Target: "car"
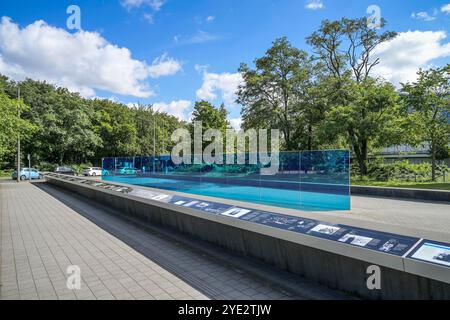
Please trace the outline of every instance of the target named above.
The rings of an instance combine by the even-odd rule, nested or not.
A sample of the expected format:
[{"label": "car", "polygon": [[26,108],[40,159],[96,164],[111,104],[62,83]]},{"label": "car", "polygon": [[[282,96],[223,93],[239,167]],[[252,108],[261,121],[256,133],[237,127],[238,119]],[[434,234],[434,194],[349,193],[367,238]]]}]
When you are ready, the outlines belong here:
[{"label": "car", "polygon": [[71,168],[69,167],[57,167],[54,171],[54,172],[59,174],[70,175],[74,176],[77,175],[77,172]]},{"label": "car", "polygon": [[124,168],[117,168],[117,172],[120,174],[127,175],[136,175],[136,174],[140,173],[140,170],[136,168],[126,167]]},{"label": "car", "polygon": [[103,174],[102,169],[103,168],[97,167],[87,167],[89,168],[84,168],[83,173],[84,176],[101,176]]},{"label": "car", "polygon": [[[19,177],[22,181],[24,180],[41,179],[42,177],[41,173],[36,169],[32,168],[22,168],[20,171]],[[17,179],[17,170],[14,170],[13,174],[12,175],[12,179],[15,180]]]}]

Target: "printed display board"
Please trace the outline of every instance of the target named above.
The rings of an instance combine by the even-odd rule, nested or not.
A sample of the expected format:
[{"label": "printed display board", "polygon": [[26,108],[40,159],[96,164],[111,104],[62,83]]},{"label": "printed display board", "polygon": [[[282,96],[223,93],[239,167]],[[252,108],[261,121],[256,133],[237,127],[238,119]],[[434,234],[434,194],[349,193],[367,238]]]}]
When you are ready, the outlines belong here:
[{"label": "printed display board", "polygon": [[423,261],[448,267],[450,267],[450,248],[449,244],[428,240],[422,240],[413,251],[408,254],[408,258]]},{"label": "printed display board", "polygon": [[[284,230],[308,235],[380,252],[404,257],[408,252],[408,258],[450,267],[450,244],[427,240],[423,240],[409,253],[410,249],[414,247],[420,240],[419,238],[411,237],[338,224],[332,224],[311,219],[235,206],[221,203],[191,198],[170,194],[106,183],[85,179],[62,177],[58,175],[57,177],[66,180],[75,181],[85,184],[132,195],[143,198],[201,211],[217,215],[221,215]],[[52,173],[48,176],[56,176]]]},{"label": "printed display board", "polygon": [[336,225],[305,218],[245,208],[214,202],[190,198],[144,190],[135,189],[130,194],[154,200],[215,214],[222,215],[268,226],[339,242],[355,246],[399,256],[406,254],[419,240],[419,238],[410,237],[364,229],[338,224]]},{"label": "printed display board", "polygon": [[355,246],[395,255],[402,256],[419,240],[418,238],[410,237],[364,229],[355,227],[337,224],[331,224],[310,219],[268,212],[258,211],[254,211],[242,217],[240,219],[260,224],[282,229],[326,239],[340,242]]}]

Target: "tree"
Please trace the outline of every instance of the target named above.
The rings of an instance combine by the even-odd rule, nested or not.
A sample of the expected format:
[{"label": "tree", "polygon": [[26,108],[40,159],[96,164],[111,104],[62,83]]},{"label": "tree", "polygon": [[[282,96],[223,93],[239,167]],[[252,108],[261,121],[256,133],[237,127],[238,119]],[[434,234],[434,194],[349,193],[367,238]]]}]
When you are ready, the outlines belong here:
[{"label": "tree", "polygon": [[432,180],[436,181],[436,160],[448,156],[448,149],[450,129],[450,65],[449,63],[445,67],[426,70],[419,70],[417,82],[403,84],[402,90],[405,102],[411,112],[410,116],[419,134],[420,139],[428,142],[432,161]]},{"label": "tree", "polygon": [[96,99],[92,101],[93,107],[97,115],[94,123],[94,130],[102,139],[102,146],[97,148],[96,153],[96,157],[127,156],[133,156],[138,154],[139,149],[137,143],[137,139],[138,133],[135,126],[132,111],[125,105],[107,100]]},{"label": "tree", "polygon": [[244,85],[240,86],[237,93],[237,102],[244,106],[242,110],[243,128],[278,128],[283,134],[285,148],[290,150],[299,148],[294,139],[296,132],[296,118],[299,112],[299,107],[305,95],[305,91],[308,86],[311,75],[311,67],[307,53],[292,46],[285,37],[275,40],[264,56],[255,60],[255,70],[242,63],[238,71],[243,75]]},{"label": "tree", "polygon": [[[30,137],[32,133],[36,130],[35,126],[25,119],[19,118],[18,112],[19,102],[11,99],[3,92],[3,88],[0,84],[0,115],[1,113],[0,122],[0,164],[6,157],[11,156],[17,151],[17,140],[20,135],[21,140],[25,140]],[[20,106],[21,110],[27,110],[28,107],[21,101]]]},{"label": "tree", "polygon": [[367,171],[367,161],[368,151],[372,148],[377,148],[390,145],[399,142],[403,118],[399,101],[399,97],[394,88],[391,84],[374,80],[369,78],[364,83],[358,84],[355,81],[349,80],[341,87],[348,93],[347,102],[342,104],[333,106],[327,113],[325,122],[323,129],[325,133],[332,136],[344,133],[348,143],[352,145],[361,176],[366,175]]},{"label": "tree", "polygon": [[[195,157],[201,151],[196,149],[196,146],[201,146],[196,143],[195,139],[197,139],[195,132],[195,122],[202,122],[202,155],[204,150],[206,150],[207,146],[215,144],[216,141],[220,147],[222,146],[221,150],[215,150],[219,153],[223,153],[223,146],[226,140],[226,131],[230,126],[230,125],[227,119],[227,112],[223,103],[219,108],[216,108],[209,102],[203,100],[195,103],[194,110],[192,116],[192,122],[187,126],[192,138],[192,144],[191,149],[194,153]],[[222,141],[218,141],[218,137],[214,135],[205,139],[205,134],[208,129],[215,129],[220,131]]]},{"label": "tree", "polygon": [[227,112],[223,103],[219,108],[215,108],[212,104],[203,100],[195,103],[194,110],[192,116],[192,122],[198,121],[202,122],[203,131],[206,131],[208,129],[218,129],[224,132],[228,128],[229,124],[227,120]]},{"label": "tree", "polygon": [[[371,71],[380,62],[379,58],[374,58],[373,53],[377,46],[394,38],[397,33],[390,31],[380,32],[374,29],[369,28],[366,18],[354,19],[343,18],[339,21],[332,21],[324,20],[320,28],[307,38],[307,43],[313,47],[318,63],[324,67],[328,75],[322,78],[322,86],[329,97],[330,118],[327,124],[334,123],[341,131],[331,130],[336,135],[340,134],[344,135],[351,146],[362,175],[367,174],[367,160],[369,149],[378,142],[385,141],[384,133],[393,129],[387,127],[400,123],[384,119],[390,115],[400,116],[395,90],[389,85],[377,82],[371,79]],[[381,20],[381,28],[385,27],[386,21]],[[372,94],[377,91],[381,96],[377,97]],[[386,105],[380,105],[380,101],[384,101]],[[386,121],[389,123],[381,123],[376,121]],[[338,113],[342,113],[341,118]]]},{"label": "tree", "polygon": [[[368,26],[367,18],[351,19],[343,18],[339,21],[332,21],[326,20],[322,21],[321,27],[307,38],[307,43],[312,46],[317,57],[326,67],[331,75],[336,78],[346,78],[350,71],[357,83],[363,82],[369,77],[372,70],[380,61],[378,58],[373,59],[372,55],[377,46],[396,37],[397,33],[392,31],[387,31],[380,33]],[[382,18],[380,26],[380,30],[386,25],[386,21]]]},{"label": "tree", "polygon": [[138,134],[137,138],[138,154],[141,155],[153,155],[153,151],[157,154],[168,154],[174,144],[170,138],[172,132],[184,125],[184,123],[180,121],[175,117],[162,112],[153,111],[153,105],[140,105],[136,108],[132,110],[134,121]]},{"label": "tree", "polygon": [[17,89],[20,85],[21,95],[25,103],[29,108],[23,111],[22,117],[36,125],[37,129],[31,139],[23,141],[23,152],[32,154],[34,162],[46,161],[61,164],[65,162],[81,162],[93,158],[95,148],[102,142],[92,129],[92,119],[95,113],[90,106],[89,100],[81,98],[79,94],[69,92],[66,88],[59,88],[47,83],[28,79],[20,83],[10,83],[9,91],[13,98],[17,97]]}]

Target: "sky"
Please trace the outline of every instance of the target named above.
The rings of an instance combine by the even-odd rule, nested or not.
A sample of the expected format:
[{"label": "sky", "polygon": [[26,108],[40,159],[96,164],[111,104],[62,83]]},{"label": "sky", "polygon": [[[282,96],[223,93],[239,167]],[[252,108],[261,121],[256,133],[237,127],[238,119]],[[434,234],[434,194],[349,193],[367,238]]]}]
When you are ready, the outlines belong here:
[{"label": "sky", "polygon": [[[239,127],[241,106],[235,103],[235,90],[243,80],[237,69],[243,61],[251,66],[255,59],[262,56],[277,37],[287,36],[292,45],[312,53],[304,39],[318,28],[323,19],[335,20],[345,17],[352,18],[368,16],[367,10],[370,5],[378,5],[382,17],[388,21],[387,29],[400,33],[394,40],[379,47],[375,53],[382,61],[374,72],[397,85],[401,82],[414,81],[416,69],[442,65],[450,62],[450,0],[209,0],[32,0],[2,1],[0,7],[0,73],[19,81],[28,77],[66,87],[90,98],[99,97],[121,102],[131,107],[137,103],[153,105],[157,109],[174,115],[188,121],[196,100],[206,99],[217,106],[224,102],[229,112],[229,120],[233,126]],[[73,29],[73,11],[66,12],[72,4],[80,9],[80,30]]]}]

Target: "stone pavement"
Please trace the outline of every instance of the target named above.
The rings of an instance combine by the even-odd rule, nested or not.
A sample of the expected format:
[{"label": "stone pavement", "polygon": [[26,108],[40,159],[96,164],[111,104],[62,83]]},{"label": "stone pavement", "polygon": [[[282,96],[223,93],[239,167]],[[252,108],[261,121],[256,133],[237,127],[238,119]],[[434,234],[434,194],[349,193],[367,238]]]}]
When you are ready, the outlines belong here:
[{"label": "stone pavement", "polygon": [[[189,241],[151,227],[146,228],[118,217],[105,208],[42,183],[33,184],[28,182],[16,183],[3,180],[0,184],[0,299],[313,299],[317,298],[342,299],[349,297],[282,271],[274,270],[242,258],[232,256],[212,246],[195,243],[189,245]],[[68,275],[67,268],[73,265],[79,266],[81,273],[81,290],[69,290],[66,283]]]}]

